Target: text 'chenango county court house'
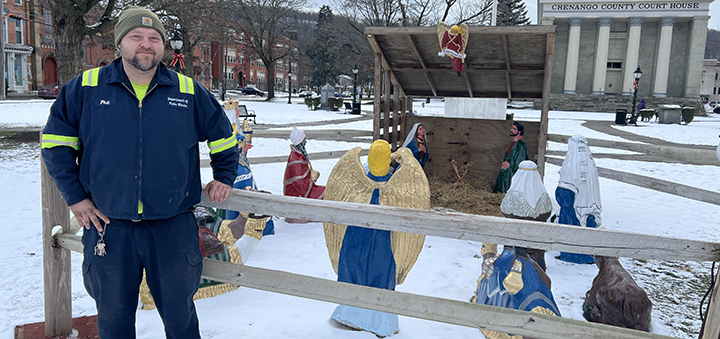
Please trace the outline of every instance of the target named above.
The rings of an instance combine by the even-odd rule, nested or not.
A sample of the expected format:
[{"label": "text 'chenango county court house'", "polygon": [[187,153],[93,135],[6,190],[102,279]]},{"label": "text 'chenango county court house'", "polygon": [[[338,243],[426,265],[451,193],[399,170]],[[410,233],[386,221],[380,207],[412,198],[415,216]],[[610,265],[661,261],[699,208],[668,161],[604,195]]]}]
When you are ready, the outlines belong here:
[{"label": "text 'chenango county court house'", "polygon": [[557,25],[551,89],[551,108],[560,110],[613,111],[617,108],[631,108],[634,78],[633,73],[639,67],[643,73],[638,83],[638,100],[645,99],[650,108],[664,103],[689,104],[696,102],[701,95],[704,58],[708,26],[710,1],[592,1],[538,0],[538,11],[539,25]]}]

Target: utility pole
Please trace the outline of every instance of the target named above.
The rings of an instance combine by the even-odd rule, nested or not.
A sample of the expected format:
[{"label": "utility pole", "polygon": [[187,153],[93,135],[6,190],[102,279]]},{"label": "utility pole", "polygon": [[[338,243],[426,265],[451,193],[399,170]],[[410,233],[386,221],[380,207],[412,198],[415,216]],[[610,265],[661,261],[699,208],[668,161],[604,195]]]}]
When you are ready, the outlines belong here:
[{"label": "utility pole", "polygon": [[[4,41],[4,19],[0,24],[0,100],[6,100],[5,75],[5,64]],[[0,1],[0,17],[4,17],[4,6],[2,1]]]}]

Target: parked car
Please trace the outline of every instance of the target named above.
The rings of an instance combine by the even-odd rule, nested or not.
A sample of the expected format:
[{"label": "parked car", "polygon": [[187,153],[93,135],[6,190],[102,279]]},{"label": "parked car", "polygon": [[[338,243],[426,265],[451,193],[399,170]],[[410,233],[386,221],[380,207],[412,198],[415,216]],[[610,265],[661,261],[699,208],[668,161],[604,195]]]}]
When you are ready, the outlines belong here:
[{"label": "parked car", "polygon": [[352,92],[350,91],[345,91],[340,94],[344,97],[352,97]]},{"label": "parked car", "polygon": [[45,99],[56,99],[58,96],[59,92],[59,88],[58,84],[53,84],[45,86],[44,86],[38,89],[38,97]]},{"label": "parked car", "polygon": [[250,86],[247,86],[241,89],[241,90],[243,94],[248,95],[252,95],[263,96],[266,94],[265,93],[255,88]]},{"label": "parked car", "polygon": [[301,91],[298,95],[300,97],[312,97],[314,93],[312,91],[304,90],[305,91]]},{"label": "parked car", "polygon": [[719,104],[718,103],[717,101],[710,101],[709,105],[714,108],[715,107]]}]

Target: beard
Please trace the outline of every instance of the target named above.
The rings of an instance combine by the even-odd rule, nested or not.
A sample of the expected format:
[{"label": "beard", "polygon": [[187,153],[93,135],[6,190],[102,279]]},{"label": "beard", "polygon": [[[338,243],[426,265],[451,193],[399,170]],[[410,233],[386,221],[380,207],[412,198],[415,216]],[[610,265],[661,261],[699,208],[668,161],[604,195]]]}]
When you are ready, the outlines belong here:
[{"label": "beard", "polygon": [[511,131],[510,136],[512,136],[513,137],[518,135],[519,133],[520,132],[512,133]]},{"label": "beard", "polygon": [[[128,64],[140,71],[145,72],[149,71],[157,67],[160,61],[160,60],[154,52],[155,51],[145,49],[139,50],[133,55],[125,57],[122,48],[119,48],[121,57],[125,58]],[[138,57],[138,53],[141,51],[149,51],[153,53],[152,58],[148,61],[141,61]]]}]

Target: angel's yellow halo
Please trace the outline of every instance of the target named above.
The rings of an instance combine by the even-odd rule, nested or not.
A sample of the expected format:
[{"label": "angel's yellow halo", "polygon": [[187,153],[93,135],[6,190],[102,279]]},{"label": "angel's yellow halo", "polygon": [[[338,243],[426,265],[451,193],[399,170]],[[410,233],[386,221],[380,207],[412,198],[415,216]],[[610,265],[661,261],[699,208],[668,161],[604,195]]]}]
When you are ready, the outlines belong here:
[{"label": "angel's yellow halo", "polygon": [[460,28],[456,25],[453,25],[450,30],[452,34],[460,34],[461,32]]},{"label": "angel's yellow halo", "polygon": [[368,158],[368,166],[371,173],[375,176],[383,176],[388,173],[391,161],[391,150],[390,146],[388,142],[384,140],[375,140],[370,147]]}]

